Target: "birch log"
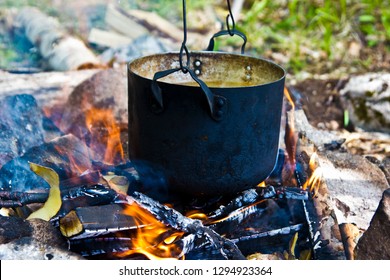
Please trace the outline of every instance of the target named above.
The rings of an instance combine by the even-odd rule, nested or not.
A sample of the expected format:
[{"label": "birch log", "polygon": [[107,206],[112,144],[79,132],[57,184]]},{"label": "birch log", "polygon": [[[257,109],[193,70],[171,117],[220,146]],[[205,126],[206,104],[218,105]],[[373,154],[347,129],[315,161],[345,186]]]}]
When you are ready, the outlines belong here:
[{"label": "birch log", "polygon": [[18,12],[14,23],[14,28],[19,28],[24,31],[26,36],[33,45],[36,46],[43,58],[47,60],[49,65],[53,70],[62,71],[98,68],[102,68],[103,65],[91,50],[87,48],[83,41],[68,34],[61,26],[58,20],[43,13],[38,9],[31,7],[25,7]]}]

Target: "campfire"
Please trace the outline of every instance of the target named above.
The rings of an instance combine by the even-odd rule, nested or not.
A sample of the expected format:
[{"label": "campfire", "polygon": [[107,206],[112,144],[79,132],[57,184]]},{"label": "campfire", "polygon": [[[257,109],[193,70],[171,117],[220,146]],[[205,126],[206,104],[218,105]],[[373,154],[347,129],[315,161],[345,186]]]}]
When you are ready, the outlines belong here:
[{"label": "campfire", "polygon": [[[265,181],[246,190],[233,195],[190,198],[170,190],[163,173],[148,163],[134,162],[128,159],[121,144],[122,134],[127,135],[127,130],[120,127],[112,112],[82,104],[84,113],[77,121],[78,126],[69,130],[73,132],[55,138],[29,150],[22,156],[7,162],[2,166],[1,173],[2,182],[1,205],[10,215],[30,219],[34,217],[48,220],[61,234],[68,244],[70,250],[86,258],[131,259],[147,258],[152,259],[172,258],[179,259],[243,259],[260,253],[278,258],[316,258],[320,239],[312,195],[318,187],[316,183],[321,179],[318,169],[311,161],[307,168],[303,167],[306,163],[297,158],[297,135],[290,122],[286,122],[285,149],[280,148],[276,166],[272,174]],[[45,117],[61,132],[61,120],[58,111],[44,108]],[[10,103],[20,98],[30,99],[28,95],[7,98]],[[20,170],[25,178],[21,179],[14,175]],[[38,213],[46,208],[47,217]],[[56,199],[52,189],[59,188]],[[286,88],[286,100],[292,100]],[[53,182],[52,177],[57,177],[58,183]],[[289,107],[293,108],[294,104],[290,103]]]},{"label": "campfire", "polygon": [[[71,253],[77,258],[88,259],[132,260],[147,259],[211,259],[220,260],[275,259],[294,260],[371,258],[366,244],[357,245],[359,239],[369,226],[382,196],[390,179],[387,168],[373,163],[375,159],[367,159],[351,153],[352,137],[317,129],[310,125],[303,110],[300,91],[284,82],[285,72],[272,63],[261,61],[267,68],[260,82],[254,73],[259,69],[256,58],[242,56],[237,64],[232,53],[226,64],[239,67],[218,72],[218,65],[212,64],[214,60],[222,62],[224,54],[202,56],[202,52],[189,53],[184,40],[180,53],[167,55],[176,60],[159,63],[160,55],[146,57],[135,60],[135,67],[87,70],[75,71],[68,80],[78,83],[62,88],[53,98],[40,95],[40,89],[30,92],[27,87],[24,93],[6,88],[0,92],[0,193],[1,247],[26,237],[42,243],[54,240],[52,246],[59,248],[62,254]],[[183,162],[180,147],[174,139],[163,140],[157,148],[153,141],[169,127],[174,127],[175,138],[182,132],[171,123],[142,126],[138,121],[138,112],[144,110],[142,117],[148,121],[177,104],[166,94],[171,90],[165,83],[174,72],[174,78],[185,76],[179,85],[196,93],[196,104],[186,100],[175,109],[183,112],[185,123],[198,113],[203,119],[194,126],[185,127],[186,138],[201,143],[185,147],[184,152],[191,151],[188,161],[198,157],[195,163]],[[213,129],[215,133],[192,137],[194,130],[203,131],[206,119],[214,125],[222,123],[228,110],[241,117],[234,106],[240,107],[241,112],[261,112],[260,119],[267,118],[265,126],[256,121],[251,123],[250,133],[240,133],[240,146],[250,146],[247,150],[236,149],[235,154],[214,160],[203,153],[217,151],[221,156],[224,147],[231,148],[237,139],[230,132],[218,137],[218,146],[211,142],[221,130]],[[261,98],[254,98],[244,104],[228,100],[221,92],[227,88],[245,90],[259,86],[272,84],[272,93],[281,90],[280,107],[267,90]],[[210,72],[231,78],[227,87],[205,82]],[[267,171],[262,181],[254,183],[245,177],[259,169]],[[153,94],[145,98],[130,94],[127,101],[128,89],[136,91],[150,88]],[[227,35],[240,35],[246,45],[246,37],[228,23]],[[41,80],[50,93],[55,88],[46,75]],[[245,168],[233,168],[235,157],[242,160]],[[209,181],[210,168],[223,174]],[[374,143],[378,149],[390,142],[385,139]],[[140,78],[149,80],[151,87],[138,84]],[[144,132],[144,138],[134,136],[134,130]],[[162,68],[145,75],[155,64]],[[199,114],[193,104],[206,109]],[[228,184],[234,185],[229,191],[223,192]],[[44,258],[54,258],[50,250]],[[10,80],[22,78],[7,74]],[[69,91],[65,98],[61,95],[65,89]],[[191,174],[173,174],[178,170]],[[267,135],[261,139],[255,137],[262,133]],[[174,156],[165,158],[166,150]],[[238,99],[235,94],[230,94],[233,101]],[[267,142],[273,136],[277,143]],[[148,145],[146,149],[140,148],[146,141]],[[212,143],[205,150],[203,143]],[[249,103],[261,104],[254,108]],[[253,155],[253,149],[262,154]],[[209,46],[214,46],[214,36]],[[164,168],[173,166],[174,171]],[[235,178],[233,183],[226,179]]]}]

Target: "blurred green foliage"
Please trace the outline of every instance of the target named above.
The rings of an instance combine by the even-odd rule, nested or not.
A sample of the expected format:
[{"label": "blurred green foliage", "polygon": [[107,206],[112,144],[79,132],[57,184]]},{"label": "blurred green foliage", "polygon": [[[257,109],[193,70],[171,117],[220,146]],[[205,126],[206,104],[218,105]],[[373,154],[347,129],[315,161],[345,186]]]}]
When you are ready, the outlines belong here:
[{"label": "blurred green foliage", "polygon": [[249,34],[258,53],[265,53],[269,51],[289,52],[289,66],[295,72],[301,70],[311,62],[304,59],[307,54],[307,49],[318,53],[328,60],[339,59],[348,51],[348,43],[355,41],[365,47],[374,47],[380,44],[387,45],[390,41],[390,0],[302,0],[280,1],[263,0],[261,1],[252,1],[253,3],[244,13],[242,21],[242,27]]},{"label": "blurred green foliage", "polygon": [[[248,37],[248,47],[256,54],[262,56],[268,56],[272,53],[280,53],[285,56],[287,69],[294,74],[305,69],[315,72],[327,72],[341,64],[349,66],[351,65],[359,69],[366,69],[373,62],[371,56],[359,57],[348,57],[350,42],[356,42],[362,49],[366,48],[383,47],[381,51],[390,51],[390,0],[254,0],[246,0],[240,18],[236,20],[237,28],[245,33]],[[153,0],[141,1],[133,0],[142,8],[155,11],[166,18],[179,21],[182,10],[181,1],[165,0],[159,1]],[[226,0],[211,1],[187,1],[187,9],[204,9],[208,5],[212,5],[217,9],[227,9]],[[235,42],[234,40],[225,40],[221,45]],[[221,18],[222,23],[225,18]]]},{"label": "blurred green foliage", "polygon": [[[290,73],[296,73],[303,70],[315,73],[329,72],[342,66],[358,69],[368,70],[378,62],[374,52],[390,52],[390,0],[245,0],[243,9],[240,17],[236,19],[236,27],[247,35],[248,39],[247,50],[252,54],[274,59],[277,53],[279,61],[286,67]],[[182,10],[182,0],[95,0],[101,4],[114,3],[125,9],[135,8],[157,12],[169,21],[181,26]],[[50,5],[54,0],[1,0],[0,9],[4,7],[20,7],[26,5],[36,6],[50,15],[56,16],[65,21],[70,20],[71,15]],[[203,0],[187,0],[188,17],[191,11],[197,10],[201,11],[210,6],[214,8],[220,21],[224,23],[227,12],[226,0],[209,1]],[[217,43],[223,48],[230,44],[234,45],[239,44],[240,40],[227,39]],[[13,52],[2,50],[0,41],[0,55],[11,56]],[[77,32],[77,20],[67,24],[72,24],[73,32]],[[63,0],[62,6],[67,1]]]}]

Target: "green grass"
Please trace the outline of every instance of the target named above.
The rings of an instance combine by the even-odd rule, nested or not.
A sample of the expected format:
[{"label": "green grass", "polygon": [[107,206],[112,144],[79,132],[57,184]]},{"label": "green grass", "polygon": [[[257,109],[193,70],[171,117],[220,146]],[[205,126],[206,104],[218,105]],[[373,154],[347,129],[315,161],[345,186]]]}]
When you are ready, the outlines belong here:
[{"label": "green grass", "polygon": [[[289,72],[294,74],[303,70],[314,73],[320,73],[331,72],[343,66],[347,72],[351,69],[368,70],[377,63],[375,59],[375,51],[390,51],[390,0],[246,0],[241,18],[236,20],[236,25],[238,29],[246,34],[248,38],[247,51],[255,55],[271,58],[278,54],[284,57],[283,63]],[[155,12],[181,27],[182,13],[182,1],[176,0],[112,0],[112,3],[118,3],[123,9],[136,8]],[[26,5],[36,6],[50,15],[56,16],[65,21],[69,21],[69,15],[50,7],[51,0],[2,0],[0,4],[0,9],[4,7],[20,7]],[[195,1],[187,0],[187,17],[191,17],[191,11],[202,10],[211,5],[216,9],[219,19],[224,23],[227,12],[226,1],[222,0],[214,1],[199,0]],[[351,55],[350,49],[351,43],[356,43],[366,52],[371,49],[372,56],[368,53],[359,57]],[[231,45],[238,46],[242,41],[229,38],[217,41],[221,48]],[[74,32],[77,32],[77,21],[73,21],[74,27]]]},{"label": "green grass", "polygon": [[361,1],[351,0],[330,0],[316,1],[312,0],[306,1],[301,0],[279,1],[264,0],[254,2],[244,14],[241,28],[246,30],[252,41],[252,47],[256,49],[259,54],[273,51],[285,53],[290,59],[287,67],[293,72],[302,70],[318,58],[310,56],[307,50],[317,53],[321,59],[330,62],[346,55],[349,43],[356,40],[365,47],[374,47],[380,44],[387,44],[390,40],[390,5],[388,0],[365,0]]},{"label": "green grass", "polygon": [[[316,73],[331,72],[335,67],[342,66],[366,70],[372,60],[369,56],[363,58],[350,56],[349,51],[350,44],[354,42],[358,43],[362,49],[383,46],[385,50],[389,51],[390,33],[390,0],[261,0],[253,1],[247,0],[240,20],[236,20],[237,28],[244,32],[248,37],[248,49],[260,56],[272,57],[272,53],[280,53],[286,57],[288,61],[286,67],[290,73],[297,73],[304,70]],[[160,1],[136,1],[141,8],[156,11],[165,18],[170,19],[180,25],[181,7],[181,1],[164,0]],[[188,10],[197,9],[204,9],[206,5],[213,5],[218,9],[226,9],[226,1],[187,1]],[[241,44],[239,40],[225,40],[220,42],[221,47],[227,44]]]}]

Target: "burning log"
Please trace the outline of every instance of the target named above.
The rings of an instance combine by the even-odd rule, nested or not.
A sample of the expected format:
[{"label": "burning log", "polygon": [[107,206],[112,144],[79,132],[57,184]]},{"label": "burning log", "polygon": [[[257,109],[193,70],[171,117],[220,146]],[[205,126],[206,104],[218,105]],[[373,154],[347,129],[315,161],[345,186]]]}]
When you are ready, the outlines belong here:
[{"label": "burning log", "polygon": [[[146,196],[137,192],[131,197],[127,197],[127,202],[131,204],[136,203],[148,211],[160,221],[168,226],[173,227],[171,228],[191,234],[195,234],[196,238],[192,239],[192,236],[188,241],[194,240],[200,238],[206,239],[214,247],[220,252],[225,259],[245,259],[245,258],[234,243],[229,240],[224,238],[211,229],[204,226],[200,221],[191,219],[182,215],[182,214],[175,210],[162,205]],[[185,242],[186,247],[193,242]],[[188,249],[185,248],[182,250],[186,251]]]},{"label": "burning log", "polygon": [[291,226],[285,227],[264,232],[257,233],[249,235],[238,237],[230,240],[233,241],[231,242],[237,243],[250,240],[258,239],[266,237],[271,237],[283,235],[289,235],[296,232],[300,231],[303,227],[305,225],[301,224],[297,224]]},{"label": "burning log", "polygon": [[213,220],[222,218],[222,217],[227,215],[238,208],[254,203],[257,199],[258,198],[258,194],[255,189],[250,189],[245,191],[239,196],[225,206],[225,205],[220,206],[219,208],[208,215],[208,220]]},{"label": "burning log", "polygon": [[15,27],[19,28],[25,32],[26,36],[32,44],[36,46],[43,58],[47,59],[48,63],[53,70],[63,71],[84,69],[97,68],[102,68],[103,66],[99,60],[92,51],[88,49],[82,41],[69,35],[61,28],[59,23],[56,19],[49,17],[38,10],[37,8],[27,7],[19,11],[16,17],[15,23]]},{"label": "burning log", "polygon": [[100,71],[76,87],[69,97],[62,113],[57,116],[55,111],[49,113],[53,117],[56,124],[63,132],[72,134],[85,141],[94,153],[94,159],[108,163],[113,163],[117,164],[124,161],[126,148],[123,148],[122,143],[126,143],[122,136],[127,138],[127,117],[128,113],[126,87],[126,73],[125,68],[119,68]]}]

